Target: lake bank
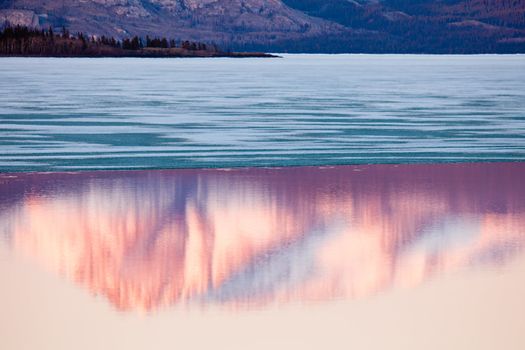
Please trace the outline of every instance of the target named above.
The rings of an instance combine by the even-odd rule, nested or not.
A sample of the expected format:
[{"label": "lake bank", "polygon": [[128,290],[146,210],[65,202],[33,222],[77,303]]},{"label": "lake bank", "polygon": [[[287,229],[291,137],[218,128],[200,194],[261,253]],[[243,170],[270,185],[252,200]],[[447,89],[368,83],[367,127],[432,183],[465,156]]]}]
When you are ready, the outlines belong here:
[{"label": "lake bank", "polygon": [[279,55],[257,52],[223,52],[215,53],[201,52],[173,52],[153,53],[145,51],[147,52],[131,52],[119,54],[112,53],[100,55],[93,54],[93,55],[88,54],[82,55],[4,55],[0,54],[0,57],[38,58],[280,58]]},{"label": "lake bank", "polygon": [[9,26],[0,29],[0,57],[80,57],[99,58],[112,57],[171,58],[182,57],[229,57],[233,58],[254,57],[278,57],[273,55],[260,52],[232,52],[228,50],[222,50],[213,43],[206,43],[155,37],[148,37],[143,38],[136,36],[129,38],[117,38],[105,36],[86,35],[82,33],[71,35],[65,27],[60,34],[54,33],[52,29],[39,29],[30,27],[18,26],[13,27]]}]

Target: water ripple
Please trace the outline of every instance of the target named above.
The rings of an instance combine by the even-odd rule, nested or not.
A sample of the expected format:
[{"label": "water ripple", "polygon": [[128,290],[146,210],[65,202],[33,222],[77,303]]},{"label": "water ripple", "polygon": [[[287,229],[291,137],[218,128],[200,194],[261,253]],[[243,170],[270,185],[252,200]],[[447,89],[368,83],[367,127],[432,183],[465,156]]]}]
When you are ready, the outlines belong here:
[{"label": "water ripple", "polygon": [[525,159],[525,56],[504,56],[318,55],[286,55],[284,59],[267,60],[197,59],[99,59],[1,58],[0,70],[0,171],[41,171],[65,169],[216,167],[305,165],[367,163],[453,162],[464,161],[513,161]]}]

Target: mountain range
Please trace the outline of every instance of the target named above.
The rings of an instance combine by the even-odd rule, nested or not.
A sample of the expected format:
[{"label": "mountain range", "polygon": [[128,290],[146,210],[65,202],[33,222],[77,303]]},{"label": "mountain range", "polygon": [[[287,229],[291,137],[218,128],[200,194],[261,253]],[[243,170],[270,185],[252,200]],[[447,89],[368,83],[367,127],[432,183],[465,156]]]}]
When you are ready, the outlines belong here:
[{"label": "mountain range", "polygon": [[213,42],[226,49],[239,50],[261,50],[281,52],[358,52],[385,53],[389,52],[406,53],[502,53],[525,52],[525,0],[0,0],[0,25],[8,23],[59,30],[64,26],[72,32],[82,32],[89,35],[109,35],[121,38],[133,36],[164,36],[176,39]]}]

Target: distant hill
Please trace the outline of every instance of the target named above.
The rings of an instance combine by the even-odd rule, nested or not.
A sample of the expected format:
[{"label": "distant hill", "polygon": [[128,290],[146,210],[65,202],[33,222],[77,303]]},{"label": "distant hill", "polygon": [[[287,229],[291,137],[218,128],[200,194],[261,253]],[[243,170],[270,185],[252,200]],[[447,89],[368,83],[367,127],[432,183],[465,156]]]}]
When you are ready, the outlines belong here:
[{"label": "distant hill", "polygon": [[525,52],[525,0],[280,0],[20,0],[0,0],[0,22],[46,28],[50,26],[57,31],[66,26],[71,32],[83,32],[89,35],[108,35],[122,38],[132,35],[166,36],[180,39],[215,43],[223,47],[238,50],[257,50],[291,52],[401,52],[424,53],[462,53]]}]

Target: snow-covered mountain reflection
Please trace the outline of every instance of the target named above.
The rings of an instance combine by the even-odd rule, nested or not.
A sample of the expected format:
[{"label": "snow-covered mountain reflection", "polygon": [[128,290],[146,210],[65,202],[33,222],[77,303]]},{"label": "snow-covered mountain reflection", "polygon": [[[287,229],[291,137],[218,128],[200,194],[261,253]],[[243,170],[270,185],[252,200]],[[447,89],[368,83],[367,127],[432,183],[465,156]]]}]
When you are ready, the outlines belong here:
[{"label": "snow-covered mountain reflection", "polygon": [[396,288],[412,287],[440,274],[476,267],[501,266],[521,253],[525,245],[525,164],[521,163],[496,164],[368,166],[351,167],[213,170],[192,170],[1,175],[0,184],[0,227],[5,242],[15,253],[27,256],[46,268],[107,299],[118,309],[151,311],[178,304],[203,305],[222,304],[234,307],[250,307],[278,303],[360,298]]}]

